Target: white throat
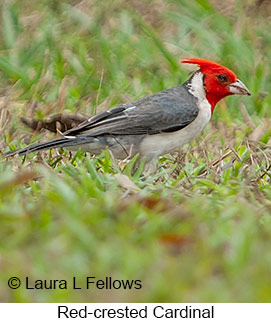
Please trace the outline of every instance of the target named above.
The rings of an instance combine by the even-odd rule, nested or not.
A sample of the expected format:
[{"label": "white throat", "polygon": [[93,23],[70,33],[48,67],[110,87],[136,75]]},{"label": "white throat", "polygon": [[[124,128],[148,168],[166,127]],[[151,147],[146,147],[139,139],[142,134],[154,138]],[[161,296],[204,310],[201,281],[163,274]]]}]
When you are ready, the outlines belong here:
[{"label": "white throat", "polygon": [[206,93],[204,89],[203,78],[203,73],[199,71],[197,71],[192,77],[188,85],[188,90],[193,96],[197,98],[199,103],[203,100],[206,100]]}]

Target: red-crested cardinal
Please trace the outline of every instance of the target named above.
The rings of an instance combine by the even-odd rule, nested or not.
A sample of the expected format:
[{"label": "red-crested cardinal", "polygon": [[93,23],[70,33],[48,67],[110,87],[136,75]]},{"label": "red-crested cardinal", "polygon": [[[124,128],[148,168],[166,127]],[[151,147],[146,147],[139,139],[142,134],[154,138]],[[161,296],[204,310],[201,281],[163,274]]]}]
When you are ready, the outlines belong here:
[{"label": "red-crested cardinal", "polygon": [[5,156],[22,155],[46,149],[64,147],[70,150],[77,150],[80,146],[83,151],[93,154],[98,154],[108,148],[116,159],[126,159],[138,154],[140,158],[145,157],[147,163],[156,159],[161,155],[175,151],[195,137],[202,131],[209,121],[214,110],[216,103],[227,96],[236,94],[245,95],[250,95],[249,90],[237,77],[232,71],[225,67],[207,60],[196,58],[182,60],[182,63],[195,64],[200,67],[183,85],[165,90],[130,103],[116,107],[94,116],[85,121],[78,126],[65,132],[61,138],[37,144],[33,144],[21,149],[7,152]]}]

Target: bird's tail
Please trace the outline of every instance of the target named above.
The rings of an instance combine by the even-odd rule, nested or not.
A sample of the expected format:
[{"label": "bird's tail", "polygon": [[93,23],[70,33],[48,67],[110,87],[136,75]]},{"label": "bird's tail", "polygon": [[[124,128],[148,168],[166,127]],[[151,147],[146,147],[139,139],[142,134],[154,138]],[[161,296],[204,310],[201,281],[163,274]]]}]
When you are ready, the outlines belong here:
[{"label": "bird's tail", "polygon": [[48,149],[66,147],[79,146],[82,144],[91,142],[91,138],[83,137],[64,137],[62,138],[61,138],[42,143],[33,144],[21,149],[16,150],[5,153],[5,156],[8,157],[16,155],[25,155],[30,153]]}]

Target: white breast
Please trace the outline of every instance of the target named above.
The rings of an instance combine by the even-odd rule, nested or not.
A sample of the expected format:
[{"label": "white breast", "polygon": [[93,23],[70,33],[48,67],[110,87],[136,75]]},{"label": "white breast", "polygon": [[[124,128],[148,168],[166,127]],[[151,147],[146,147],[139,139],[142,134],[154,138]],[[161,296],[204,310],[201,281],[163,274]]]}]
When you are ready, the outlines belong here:
[{"label": "white breast", "polygon": [[140,146],[140,153],[148,159],[151,159],[167,153],[175,151],[183,145],[187,143],[192,139],[196,137],[203,130],[210,120],[211,116],[211,106],[207,100],[203,86],[203,76],[201,72],[197,72],[192,79],[189,87],[188,91],[198,99],[199,114],[193,122],[184,128],[178,131],[171,133],[163,133],[155,135],[150,135],[145,137]]}]

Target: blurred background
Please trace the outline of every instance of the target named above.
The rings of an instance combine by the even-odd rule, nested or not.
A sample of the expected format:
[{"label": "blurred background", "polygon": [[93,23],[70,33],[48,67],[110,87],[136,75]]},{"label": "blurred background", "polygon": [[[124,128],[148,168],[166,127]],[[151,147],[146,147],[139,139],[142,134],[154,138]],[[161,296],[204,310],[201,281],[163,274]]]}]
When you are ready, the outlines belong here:
[{"label": "blurred background", "polygon": [[[0,148],[4,151],[40,140],[50,139],[56,135],[36,127],[34,132],[23,124],[20,119],[43,121],[58,113],[78,113],[82,116],[89,116],[115,106],[183,83],[196,68],[180,65],[179,60],[186,57],[199,57],[215,61],[232,69],[251,91],[252,97],[230,97],[220,103],[215,111],[212,122],[199,140],[184,148],[180,155],[161,157],[158,174],[146,179],[140,173],[131,176],[131,165],[116,165],[107,152],[93,158],[87,157],[81,152],[72,155],[64,151],[34,155],[0,162],[0,300],[6,302],[98,302],[103,301],[156,302],[265,302],[271,300],[270,275],[271,210],[270,135],[271,98],[270,94],[271,2],[260,0],[189,0],[127,0],[103,1],[3,0],[1,4],[0,39]],[[35,279],[71,279],[76,275],[81,282],[87,275],[101,277],[111,276],[115,279],[142,279],[143,288],[139,290],[28,291],[22,288],[12,291],[6,286],[9,276],[28,277]]]}]

